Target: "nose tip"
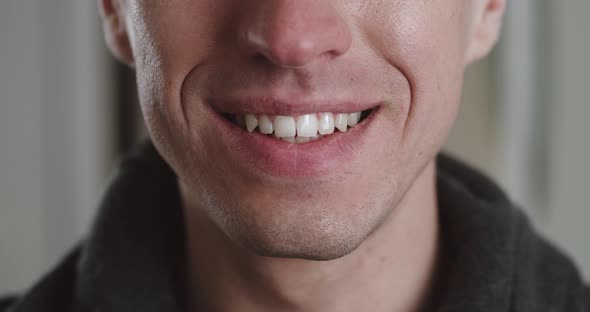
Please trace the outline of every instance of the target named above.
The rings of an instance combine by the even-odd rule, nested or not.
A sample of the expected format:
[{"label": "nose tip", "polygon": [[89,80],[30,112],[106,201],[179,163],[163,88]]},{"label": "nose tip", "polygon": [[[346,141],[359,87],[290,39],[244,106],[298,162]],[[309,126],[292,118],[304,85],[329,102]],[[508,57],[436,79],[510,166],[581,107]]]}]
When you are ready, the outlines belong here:
[{"label": "nose tip", "polygon": [[329,56],[337,56],[343,54],[344,49],[323,47],[321,41],[311,37],[303,36],[300,38],[287,37],[277,33],[261,36],[260,33],[250,32],[246,34],[250,49],[255,52],[255,56],[261,56],[268,60],[272,63],[280,67],[293,68],[301,67],[311,62],[318,57]]},{"label": "nose tip", "polygon": [[250,53],[257,57],[261,56],[277,66],[289,68],[305,66],[318,58],[335,57],[345,54],[351,46],[352,36],[348,26],[335,9],[323,1],[311,0],[268,0],[256,7],[250,8],[251,12],[247,12],[246,17],[241,25],[241,45]]}]

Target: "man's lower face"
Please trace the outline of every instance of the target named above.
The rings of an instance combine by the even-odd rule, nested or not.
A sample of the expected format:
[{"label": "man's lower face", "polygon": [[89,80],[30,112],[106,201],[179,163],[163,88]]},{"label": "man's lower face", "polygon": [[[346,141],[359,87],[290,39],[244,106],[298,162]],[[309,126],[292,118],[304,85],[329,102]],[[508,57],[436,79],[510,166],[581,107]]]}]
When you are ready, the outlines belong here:
[{"label": "man's lower face", "polygon": [[[178,143],[178,151],[185,146],[195,146],[172,156],[183,155],[176,169],[186,190],[201,201],[199,209],[236,243],[262,255],[314,259],[333,259],[348,253],[360,244],[388,210],[377,205],[392,207],[392,195],[396,188],[383,169],[373,165],[378,161],[376,156],[385,153],[381,140],[394,140],[393,135],[380,135],[381,124],[392,124],[385,118],[386,110],[383,106],[372,107],[356,125],[354,113],[310,112],[304,115],[273,114],[269,112],[223,113],[214,109],[212,103],[200,102],[187,109],[188,123],[192,125],[187,141],[176,138],[168,139]],[[332,129],[320,137],[319,130],[320,121],[312,119],[328,115],[337,119],[340,113],[346,117],[346,124],[339,125],[343,131],[336,128],[328,116],[327,128]],[[255,120],[259,125],[246,125],[246,115]],[[384,184],[388,184],[387,191],[379,190]],[[281,136],[282,131],[289,131],[290,136]],[[298,130],[303,130],[305,135],[298,135]]]},{"label": "man's lower face", "polygon": [[[290,257],[318,260],[336,259],[353,251],[384,222],[400,201],[435,149],[432,145],[421,155],[407,156],[404,144],[404,129],[409,111],[407,96],[372,101],[312,102],[282,102],[290,100],[236,102],[239,98],[220,98],[204,99],[184,87],[182,100],[188,127],[187,135],[166,137],[165,142],[173,142],[174,148],[166,153],[189,194],[199,205],[185,208],[200,209],[201,213],[186,213],[207,217],[236,244],[263,256]],[[409,85],[396,83],[396,94],[409,94]],[[197,72],[194,78],[189,77],[185,86],[197,85]],[[179,133],[180,129],[173,126],[169,133]],[[293,107],[302,111],[298,113],[289,110]]]},{"label": "man's lower face", "polygon": [[[249,125],[236,119],[246,118],[244,114],[226,114],[207,108],[205,114],[207,121],[201,119],[199,124],[209,124],[206,128],[193,129],[192,135],[204,149],[193,152],[198,170],[183,174],[189,190],[198,190],[198,197],[204,199],[201,206],[225,233],[241,245],[267,256],[298,257],[309,259],[331,259],[340,257],[352,251],[372,232],[401,197],[397,180],[408,172],[394,170],[398,161],[393,146],[398,146],[400,132],[387,116],[393,103],[381,104],[364,111],[365,116],[357,123],[358,113],[309,112],[305,115],[250,113],[248,118],[256,119],[258,126],[251,120]],[[312,120],[320,116],[346,116],[346,123],[332,133],[320,136],[317,128],[321,122]],[[332,129],[332,124],[329,120],[321,123]],[[282,136],[283,131],[288,131],[289,136]],[[302,128],[305,135],[297,135]]]},{"label": "man's lower face", "polygon": [[[353,251],[390,216],[444,141],[454,118],[460,91],[463,67],[461,34],[450,36],[443,43],[437,35],[459,29],[461,21],[435,20],[445,14],[427,11],[403,12],[407,7],[398,7],[399,16],[381,20],[380,25],[370,24],[366,28],[332,30],[349,32],[353,43],[347,46],[331,43],[338,53],[309,53],[310,46],[332,52],[330,44],[309,45],[307,38],[315,39],[312,32],[301,38],[292,32],[294,27],[283,29],[286,41],[268,39],[270,45],[288,45],[299,39],[308,43],[287,49],[263,50],[266,46],[251,42],[235,42],[230,34],[259,29],[253,26],[222,26],[226,11],[220,10],[206,21],[192,18],[186,9],[181,14],[171,6],[156,7],[160,14],[148,14],[135,17],[140,23],[136,32],[146,33],[135,44],[138,75],[144,113],[153,141],[179,177],[185,194],[194,205],[185,208],[200,210],[186,213],[205,216],[235,243],[261,255],[324,260],[341,257]],[[250,14],[284,14],[289,18],[298,5],[318,6],[320,2],[302,0],[284,13],[279,6],[236,15],[236,21],[248,21]],[[345,16],[364,16],[368,21],[375,10]],[[321,18],[334,14],[331,6],[325,6]],[[158,28],[164,21],[175,23],[174,28]],[[228,28],[228,34],[211,32]],[[347,21],[343,26],[361,25]]]}]

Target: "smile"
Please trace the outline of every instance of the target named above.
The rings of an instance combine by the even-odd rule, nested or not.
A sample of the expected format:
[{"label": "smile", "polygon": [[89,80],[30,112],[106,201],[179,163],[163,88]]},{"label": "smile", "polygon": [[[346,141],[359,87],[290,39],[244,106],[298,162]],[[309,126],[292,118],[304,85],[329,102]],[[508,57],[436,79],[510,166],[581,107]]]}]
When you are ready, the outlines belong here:
[{"label": "smile", "polygon": [[[226,164],[231,164],[237,170],[261,175],[292,179],[297,178],[323,177],[327,175],[347,172],[348,168],[359,161],[358,155],[361,151],[366,152],[372,139],[379,136],[379,128],[385,124],[381,117],[382,107],[378,101],[318,102],[289,102],[241,99],[243,100],[209,101],[209,114],[217,132],[213,144],[220,144],[224,153],[216,157],[228,158]],[[378,148],[372,144],[369,148]]]},{"label": "smile", "polygon": [[224,117],[241,128],[251,133],[256,132],[290,143],[306,143],[316,141],[333,134],[337,131],[342,133],[356,126],[370,114],[372,110],[370,109],[361,112],[349,113],[336,113],[328,112],[307,114],[298,116],[269,115],[263,114],[258,115],[252,114],[239,115],[225,114]]}]

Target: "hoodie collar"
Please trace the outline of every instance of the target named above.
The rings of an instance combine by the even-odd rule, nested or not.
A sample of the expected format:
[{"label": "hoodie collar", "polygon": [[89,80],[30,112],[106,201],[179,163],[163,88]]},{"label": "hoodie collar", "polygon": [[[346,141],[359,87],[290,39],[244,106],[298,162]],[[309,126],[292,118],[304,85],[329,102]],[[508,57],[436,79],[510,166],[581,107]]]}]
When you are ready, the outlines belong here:
[{"label": "hoodie collar", "polygon": [[90,235],[83,246],[79,263],[76,311],[98,311],[121,312],[135,311],[150,312],[168,312],[181,311],[184,264],[184,224],[180,204],[176,177],[168,166],[161,158],[151,143],[146,143],[138,151],[122,162],[119,173],[114,179],[104,198]]}]

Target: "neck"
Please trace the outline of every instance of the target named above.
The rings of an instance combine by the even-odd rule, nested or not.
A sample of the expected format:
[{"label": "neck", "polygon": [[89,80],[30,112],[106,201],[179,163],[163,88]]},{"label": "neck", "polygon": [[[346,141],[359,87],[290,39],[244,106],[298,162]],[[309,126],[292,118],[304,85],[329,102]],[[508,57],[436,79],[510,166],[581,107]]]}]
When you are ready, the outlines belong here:
[{"label": "neck", "polygon": [[388,218],[360,247],[350,254],[339,259],[321,262],[298,259],[270,258],[256,255],[235,245],[214,225],[206,218],[192,213],[198,211],[198,207],[189,207],[191,202],[185,199],[185,210],[187,215],[188,255],[188,291],[189,305],[192,311],[213,311],[218,312],[235,311],[237,306],[241,311],[420,311],[429,299],[435,273],[438,251],[438,218],[435,187],[435,166],[432,162],[421,174],[409,190],[399,206],[395,208]]}]

